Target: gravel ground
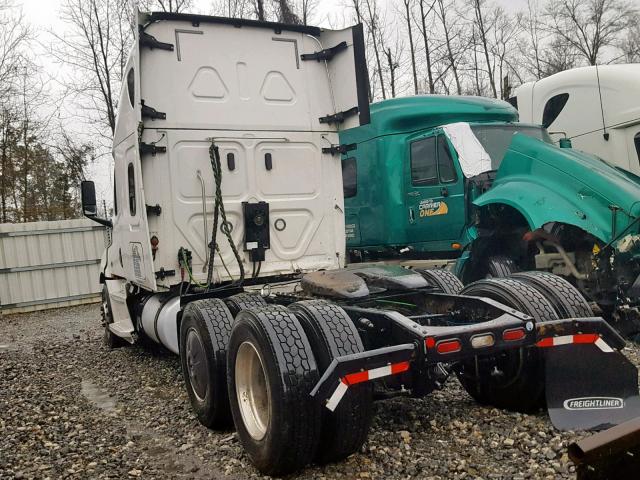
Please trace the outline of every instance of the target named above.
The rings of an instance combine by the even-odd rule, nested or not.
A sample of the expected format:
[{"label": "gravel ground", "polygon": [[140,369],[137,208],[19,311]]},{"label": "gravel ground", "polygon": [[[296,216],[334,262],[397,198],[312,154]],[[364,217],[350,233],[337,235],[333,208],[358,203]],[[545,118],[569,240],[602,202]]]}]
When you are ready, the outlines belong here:
[{"label": "gravel ground", "polygon": [[[233,432],[213,432],[199,425],[190,410],[177,358],[160,350],[135,346],[110,351],[102,345],[98,305],[91,305],[37,313],[4,317],[0,322],[0,478],[210,478],[254,478],[260,476],[245,456]],[[554,430],[544,412],[534,415],[513,414],[476,405],[454,379],[444,389],[424,399],[397,398],[376,403],[377,414],[367,443],[361,452],[340,463],[322,467],[311,466],[300,474],[300,478],[326,479],[425,478],[434,479],[551,478],[574,478],[574,469],[566,454],[566,445],[584,435],[570,432],[560,433]],[[634,347],[625,353],[640,365],[639,349]]]}]

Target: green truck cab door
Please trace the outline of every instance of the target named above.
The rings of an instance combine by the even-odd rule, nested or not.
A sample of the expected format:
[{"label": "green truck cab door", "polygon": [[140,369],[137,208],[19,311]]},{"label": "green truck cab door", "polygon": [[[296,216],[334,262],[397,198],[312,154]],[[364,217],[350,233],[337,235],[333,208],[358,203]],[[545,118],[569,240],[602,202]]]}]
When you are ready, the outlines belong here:
[{"label": "green truck cab door", "polygon": [[411,244],[421,250],[443,251],[455,249],[451,245],[460,241],[465,225],[464,178],[460,169],[456,153],[440,129],[425,136],[423,135],[408,142],[407,151],[408,159],[405,177],[405,196],[407,227],[407,236]]}]

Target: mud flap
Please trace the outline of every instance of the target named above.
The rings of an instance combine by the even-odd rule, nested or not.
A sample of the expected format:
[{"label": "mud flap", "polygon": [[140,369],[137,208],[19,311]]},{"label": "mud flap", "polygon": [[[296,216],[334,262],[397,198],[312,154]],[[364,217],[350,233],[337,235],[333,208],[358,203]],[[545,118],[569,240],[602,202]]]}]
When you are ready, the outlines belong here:
[{"label": "mud flap", "polygon": [[638,370],[620,351],[590,343],[559,345],[544,349],[546,369],[546,398],[549,415],[554,426],[561,430],[602,430],[640,416],[640,398],[638,394]]}]

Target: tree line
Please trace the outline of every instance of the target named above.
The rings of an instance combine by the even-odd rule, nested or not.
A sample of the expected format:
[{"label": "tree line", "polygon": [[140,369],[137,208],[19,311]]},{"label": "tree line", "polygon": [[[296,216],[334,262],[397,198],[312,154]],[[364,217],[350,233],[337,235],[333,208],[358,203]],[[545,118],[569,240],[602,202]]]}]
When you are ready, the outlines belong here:
[{"label": "tree line", "polygon": [[60,115],[59,98],[52,95],[52,79],[47,77],[38,63],[34,52],[35,34],[24,17],[19,6],[8,0],[0,0],[0,222],[22,222],[71,218],[77,217],[79,212],[78,185],[85,167],[94,157],[94,147],[89,143],[78,142],[66,127],[64,120]]},{"label": "tree line", "polygon": [[[339,12],[329,12],[327,22],[336,28],[355,23],[363,23],[366,33],[371,101],[412,94],[479,95],[507,99],[515,86],[575,67],[600,64],[640,62],[640,11],[633,0],[528,0],[522,3],[522,8],[506,10],[497,2],[488,0],[344,0]],[[305,23],[323,22],[319,0],[270,1],[258,0],[219,0],[213,4],[217,13],[227,16]]]},{"label": "tree line", "polygon": [[[24,15],[19,0],[0,0],[0,223],[10,223],[76,218],[81,216],[79,186],[87,171],[94,163],[111,164],[110,142],[115,126],[120,83],[133,36],[134,20],[130,17],[135,3],[128,0],[63,0],[59,14],[66,27],[62,33],[53,29],[37,34]],[[169,9],[174,12],[192,4],[187,0],[159,0],[139,3],[142,9]]]},{"label": "tree line", "polygon": [[65,28],[48,31],[45,39],[34,33],[16,0],[0,0],[0,222],[21,222],[79,217],[79,183],[90,166],[111,164],[110,141],[114,131],[121,83],[137,22],[132,16],[134,6],[149,11],[191,12],[296,24],[324,25],[335,29],[362,22],[365,32],[371,101],[413,94],[479,95],[507,99],[518,84],[582,65],[640,62],[640,11],[633,0],[526,0],[520,9],[505,9],[493,0],[346,0],[330,11],[322,0],[213,0],[206,5],[189,0],[62,0],[59,16]]}]

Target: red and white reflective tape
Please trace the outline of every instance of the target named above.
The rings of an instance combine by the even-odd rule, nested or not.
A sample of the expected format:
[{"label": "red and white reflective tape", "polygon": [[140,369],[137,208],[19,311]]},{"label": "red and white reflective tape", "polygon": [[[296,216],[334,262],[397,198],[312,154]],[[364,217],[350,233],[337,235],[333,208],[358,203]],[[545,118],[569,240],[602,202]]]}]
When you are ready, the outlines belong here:
[{"label": "red and white reflective tape", "polygon": [[348,389],[348,385],[341,379],[338,386],[327,402],[326,406],[330,411],[334,411],[337,406],[342,399]]},{"label": "red and white reflective tape", "polygon": [[536,343],[536,346],[541,347],[549,347],[573,344],[594,344],[604,352],[609,353],[615,351],[597,334],[577,334],[573,335],[568,335],[544,338],[540,340]]},{"label": "red and white reflective tape", "polygon": [[332,395],[327,402],[326,407],[333,412],[347,391],[349,386],[387,376],[398,374],[409,370],[410,365],[409,361],[405,361],[369,370],[348,374],[343,377]]}]

